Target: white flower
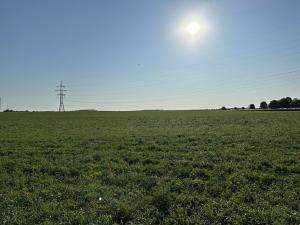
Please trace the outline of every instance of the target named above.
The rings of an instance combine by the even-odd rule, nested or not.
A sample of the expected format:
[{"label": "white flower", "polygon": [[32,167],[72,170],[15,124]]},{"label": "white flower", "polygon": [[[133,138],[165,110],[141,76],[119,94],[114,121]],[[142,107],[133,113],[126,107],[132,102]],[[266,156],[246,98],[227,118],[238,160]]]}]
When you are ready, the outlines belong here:
[{"label": "white flower", "polygon": [[102,197],[99,197],[99,201],[102,201]]}]

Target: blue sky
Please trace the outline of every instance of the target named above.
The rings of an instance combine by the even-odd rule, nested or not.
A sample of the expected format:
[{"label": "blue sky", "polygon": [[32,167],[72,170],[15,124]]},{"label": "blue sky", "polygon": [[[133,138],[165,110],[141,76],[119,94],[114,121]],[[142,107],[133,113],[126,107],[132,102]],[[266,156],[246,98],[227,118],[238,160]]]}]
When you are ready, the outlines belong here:
[{"label": "blue sky", "polygon": [[[287,96],[300,98],[300,1],[264,0],[191,1],[159,0],[98,1],[94,0],[83,1],[69,0],[34,1],[0,0],[0,94],[4,108],[8,105],[15,110],[57,110],[59,101],[55,94],[55,87],[62,79],[68,90],[65,103],[66,110],[85,109],[115,110],[164,109],[198,109],[241,106],[246,106],[251,103],[258,104],[263,100],[267,101]],[[183,23],[196,17],[199,23],[204,23],[207,29],[192,40],[179,31]]]}]

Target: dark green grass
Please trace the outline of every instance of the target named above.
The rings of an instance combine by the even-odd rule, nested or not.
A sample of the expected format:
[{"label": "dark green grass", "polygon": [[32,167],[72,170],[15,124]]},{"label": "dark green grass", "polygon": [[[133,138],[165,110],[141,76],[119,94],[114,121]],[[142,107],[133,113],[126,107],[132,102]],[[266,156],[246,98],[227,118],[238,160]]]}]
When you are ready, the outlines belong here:
[{"label": "dark green grass", "polygon": [[169,112],[134,112],[22,113],[0,113],[0,224],[6,225],[23,224],[175,224],[300,224],[300,112],[239,112],[171,111]]}]

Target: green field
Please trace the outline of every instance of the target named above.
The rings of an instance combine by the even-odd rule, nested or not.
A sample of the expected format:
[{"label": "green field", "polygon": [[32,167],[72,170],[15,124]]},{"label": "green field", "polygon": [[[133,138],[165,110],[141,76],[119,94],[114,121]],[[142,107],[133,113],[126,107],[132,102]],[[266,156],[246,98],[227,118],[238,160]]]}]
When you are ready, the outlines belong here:
[{"label": "green field", "polygon": [[0,113],[0,225],[25,224],[23,225],[45,224],[191,224],[300,224],[300,112],[198,111],[146,111],[142,112],[81,112],[59,113]]}]

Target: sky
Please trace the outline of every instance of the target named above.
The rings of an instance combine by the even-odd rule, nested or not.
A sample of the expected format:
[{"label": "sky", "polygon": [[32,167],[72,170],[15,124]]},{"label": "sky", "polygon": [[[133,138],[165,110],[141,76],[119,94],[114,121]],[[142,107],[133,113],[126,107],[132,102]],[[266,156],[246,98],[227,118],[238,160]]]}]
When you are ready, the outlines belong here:
[{"label": "sky", "polygon": [[[288,96],[300,98],[300,1],[296,0],[283,1],[279,0],[210,0],[186,1],[176,0],[111,0],[103,1],[89,0],[85,1],[71,0],[0,0],[0,95],[2,99],[2,109],[8,107],[15,110],[58,110],[59,99],[55,90],[61,80],[66,87],[65,110],[88,109],[106,110],[181,109],[209,109],[223,107],[246,107],[251,103],[258,105],[262,100],[268,101]],[[196,23],[196,35],[188,33],[188,26]]]}]

